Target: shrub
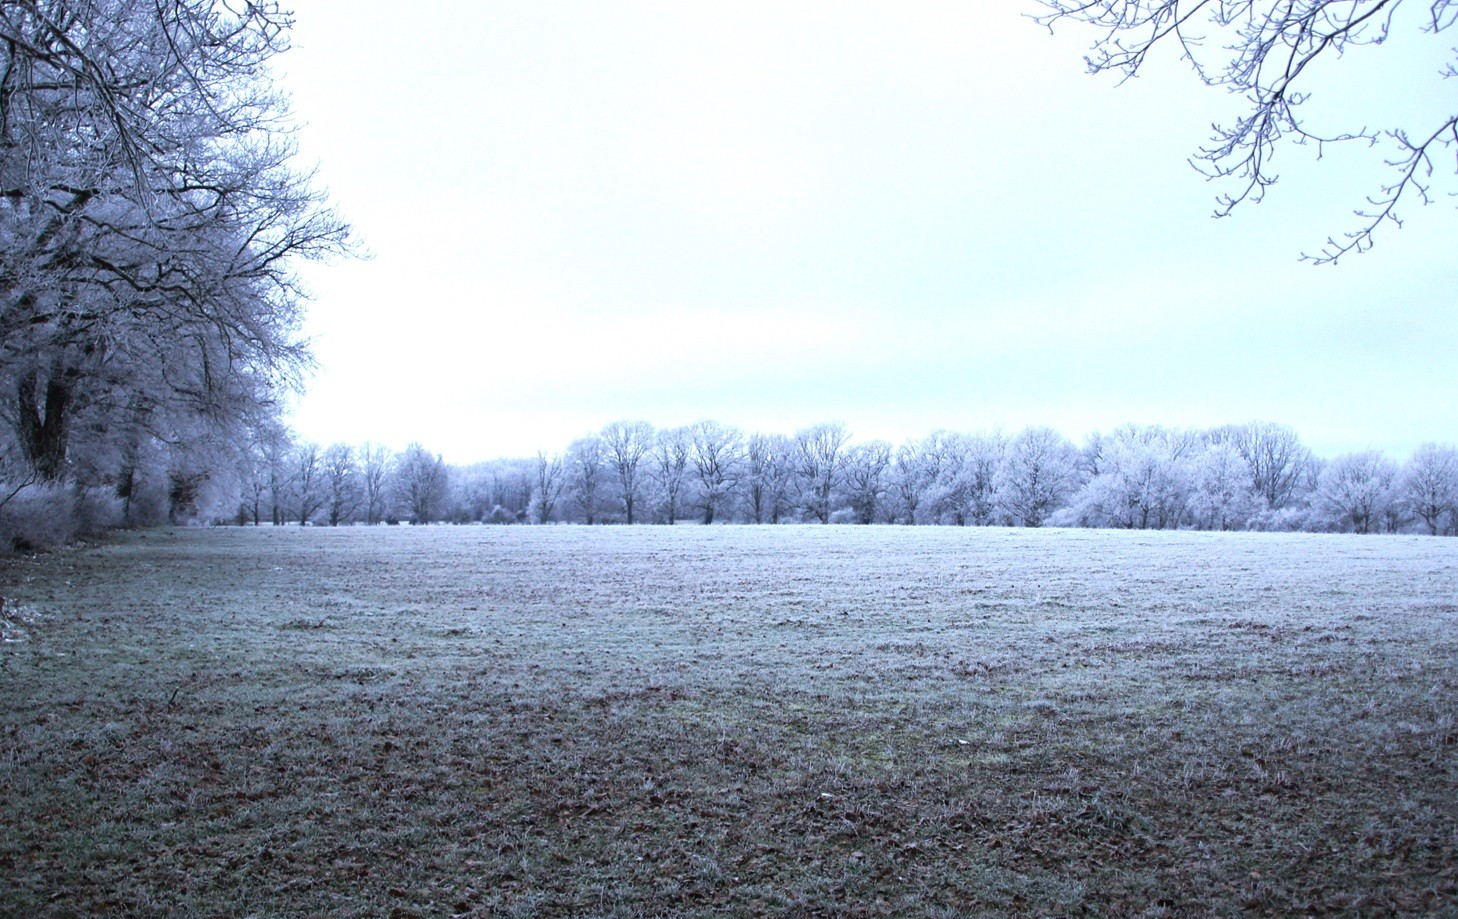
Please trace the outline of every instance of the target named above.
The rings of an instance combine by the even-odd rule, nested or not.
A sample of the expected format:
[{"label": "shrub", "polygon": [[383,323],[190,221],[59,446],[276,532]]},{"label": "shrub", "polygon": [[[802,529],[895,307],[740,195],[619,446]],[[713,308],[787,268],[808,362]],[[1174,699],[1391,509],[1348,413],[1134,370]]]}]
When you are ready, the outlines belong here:
[{"label": "shrub", "polygon": [[[63,545],[80,536],[95,536],[120,525],[122,521],[122,502],[108,489],[78,489],[73,486],[39,485],[26,486],[0,507],[0,552],[36,552]],[[10,489],[4,488],[3,493],[8,494]]]},{"label": "shrub", "polygon": [[96,536],[122,525],[123,501],[110,489],[91,488],[77,494],[73,493],[75,526],[76,530],[75,535],[84,536]]},{"label": "shrub", "polygon": [[34,552],[63,544],[73,538],[78,528],[75,496],[63,486],[45,485],[31,485],[16,493],[0,510],[0,550],[14,552]]}]

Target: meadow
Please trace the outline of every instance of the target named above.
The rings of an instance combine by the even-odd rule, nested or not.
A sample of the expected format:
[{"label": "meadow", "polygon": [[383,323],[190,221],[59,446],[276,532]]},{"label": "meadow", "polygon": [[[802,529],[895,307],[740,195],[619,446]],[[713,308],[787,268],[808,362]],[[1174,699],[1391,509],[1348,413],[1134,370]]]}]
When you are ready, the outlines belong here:
[{"label": "meadow", "polygon": [[1458,540],[1289,534],[852,527],[475,527],[161,529],[0,563],[4,642],[0,652],[0,914],[21,916],[933,916],[1458,915]]}]

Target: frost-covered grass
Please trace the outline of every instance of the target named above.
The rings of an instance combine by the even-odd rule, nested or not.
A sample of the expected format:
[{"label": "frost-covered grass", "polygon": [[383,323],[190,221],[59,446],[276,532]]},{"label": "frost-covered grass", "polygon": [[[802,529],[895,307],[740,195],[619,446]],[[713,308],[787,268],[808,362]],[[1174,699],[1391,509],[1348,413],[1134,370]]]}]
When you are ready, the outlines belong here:
[{"label": "frost-covered grass", "polygon": [[1458,912],[1458,541],[1432,538],[876,527],[476,528],[185,530],[122,536],[107,544],[0,563],[7,640],[0,649],[0,915],[670,915],[1159,915]]}]

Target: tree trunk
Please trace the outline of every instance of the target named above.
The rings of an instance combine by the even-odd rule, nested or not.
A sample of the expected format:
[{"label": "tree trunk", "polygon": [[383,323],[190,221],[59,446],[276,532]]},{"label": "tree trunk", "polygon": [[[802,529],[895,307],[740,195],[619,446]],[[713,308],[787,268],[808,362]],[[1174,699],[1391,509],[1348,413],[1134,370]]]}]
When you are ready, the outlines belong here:
[{"label": "tree trunk", "polygon": [[134,462],[128,462],[119,475],[116,490],[117,496],[123,498],[123,527],[132,527],[132,507],[136,484],[136,470]]},{"label": "tree trunk", "polygon": [[19,405],[17,429],[23,454],[33,470],[44,480],[50,482],[60,481],[65,475],[68,429],[68,411],[74,395],[69,384],[54,377],[46,382],[42,404],[38,402],[39,386],[35,375],[28,375],[19,381],[17,391]]}]

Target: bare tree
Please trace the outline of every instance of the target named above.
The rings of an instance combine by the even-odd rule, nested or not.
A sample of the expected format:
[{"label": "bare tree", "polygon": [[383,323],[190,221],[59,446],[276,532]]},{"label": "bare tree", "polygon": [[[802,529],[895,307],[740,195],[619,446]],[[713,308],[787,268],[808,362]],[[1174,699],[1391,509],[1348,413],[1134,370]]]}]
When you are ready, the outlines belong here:
[{"label": "bare tree", "polygon": [[884,503],[890,479],[891,457],[891,447],[887,442],[878,440],[851,446],[846,453],[844,480],[846,494],[857,523],[865,525],[874,523],[879,519]]},{"label": "bare tree", "polygon": [[327,497],[324,485],[324,466],[320,448],[316,443],[306,442],[298,445],[294,450],[293,458],[292,493],[297,519],[300,526],[306,525],[323,506]]},{"label": "bare tree", "polygon": [[960,433],[940,430],[932,433],[922,440],[920,448],[924,469],[930,480],[925,496],[924,514],[934,523],[950,522],[960,526],[968,523],[963,492],[965,487],[964,471],[970,454],[970,438]]},{"label": "bare tree", "polygon": [[679,514],[679,505],[689,461],[690,449],[690,436],[685,428],[658,430],[649,456],[651,461],[651,475],[658,489],[659,499],[663,508],[665,523],[674,524]]},{"label": "bare tree", "polygon": [[1226,530],[1239,528],[1247,522],[1256,509],[1257,499],[1252,488],[1250,470],[1239,452],[1229,443],[1213,443],[1193,459],[1191,464],[1192,484],[1190,503],[1196,526],[1203,529]]},{"label": "bare tree", "polygon": [[1252,422],[1245,424],[1216,429],[1209,435],[1212,442],[1229,443],[1238,451],[1249,467],[1254,490],[1272,510],[1282,510],[1301,489],[1311,462],[1311,452],[1302,445],[1296,432],[1288,426],[1266,422]]},{"label": "bare tree", "polygon": [[[240,523],[250,520],[255,527],[261,525],[261,515],[264,497],[268,492],[269,475],[265,458],[258,444],[251,442],[248,449],[240,458],[239,480],[240,484]],[[134,488],[134,477],[128,476],[126,483],[126,492],[120,496],[127,502],[124,520],[129,522]]]},{"label": "bare tree", "polygon": [[336,526],[351,519],[358,508],[361,498],[360,471],[353,446],[343,443],[331,444],[324,452],[323,463],[327,497],[326,502],[327,515],[330,526]]},{"label": "bare tree", "polygon": [[379,523],[387,514],[389,473],[393,458],[391,452],[381,444],[367,442],[360,448],[358,462],[367,523],[371,525]]},{"label": "bare tree", "polygon": [[801,501],[806,511],[822,524],[828,523],[833,510],[832,499],[842,480],[845,459],[844,452],[850,436],[842,422],[820,424],[799,430],[795,433],[796,467],[802,490]]},{"label": "bare tree", "polygon": [[933,484],[935,475],[929,468],[921,448],[924,443],[919,440],[910,440],[897,449],[892,472],[893,486],[898,508],[897,518],[904,524],[913,525],[919,522],[918,515],[926,494]]},{"label": "bare tree", "polygon": [[[1139,73],[1154,48],[1170,45],[1206,83],[1245,97],[1248,110],[1229,124],[1217,125],[1212,139],[1192,160],[1207,177],[1232,181],[1235,190],[1218,197],[1216,215],[1225,216],[1244,201],[1259,202],[1276,179],[1274,155],[1285,144],[1324,146],[1341,142],[1375,146],[1382,140],[1394,151],[1385,158],[1391,173],[1357,211],[1358,226],[1338,239],[1331,236],[1318,254],[1302,256],[1317,263],[1333,263],[1349,252],[1370,249],[1376,229],[1387,221],[1400,226],[1396,206],[1410,198],[1426,205],[1436,198],[1433,173],[1440,159],[1448,171],[1458,171],[1458,113],[1413,130],[1397,125],[1378,132],[1364,126],[1334,131],[1313,130],[1301,112],[1316,75],[1356,46],[1380,44],[1386,39],[1400,0],[1210,0],[1039,0],[1050,11],[1038,19],[1050,28],[1064,20],[1088,23],[1101,31],[1087,60],[1090,73],[1111,71],[1127,79]],[[1458,18],[1458,6],[1446,0],[1433,0],[1421,29],[1435,33],[1449,29]],[[1441,75],[1455,76],[1452,63]]]},{"label": "bare tree", "polygon": [[635,511],[638,492],[641,487],[639,479],[639,469],[653,445],[653,427],[645,422],[620,421],[611,423],[604,427],[601,436],[606,450],[607,460],[616,476],[620,489],[627,524],[632,525],[635,521]]},{"label": "bare tree", "polygon": [[1362,534],[1377,532],[1393,498],[1393,485],[1397,472],[1396,465],[1376,451],[1360,451],[1339,456],[1326,465],[1320,476],[1316,496],[1316,503],[1329,513],[1338,527]]},{"label": "bare tree", "polygon": [[[1194,472],[1190,462],[1202,440],[1189,432],[1154,426],[1123,425],[1111,435],[1098,437],[1098,473],[1088,480],[1073,501],[1076,516],[1082,525],[1143,529],[1177,528],[1183,523],[1194,485]],[[1086,448],[1080,455],[1080,466],[1090,468],[1091,452]]]},{"label": "bare tree", "polygon": [[999,504],[1018,525],[1029,527],[1041,527],[1053,512],[1062,506],[1076,484],[1078,453],[1071,443],[1055,430],[1045,427],[1033,427],[1024,430],[1010,441],[998,474]]},{"label": "bare tree", "polygon": [[[280,424],[261,424],[255,428],[247,442],[233,457],[236,466],[240,508],[238,518],[240,523],[250,521],[255,527],[261,524],[265,499],[270,496],[273,477],[274,458],[280,451],[277,445],[287,441],[290,432]],[[130,470],[125,467],[118,481],[119,495],[125,499],[127,507],[127,518],[130,522],[131,505],[140,484]],[[125,485],[125,493],[120,492]]]},{"label": "bare tree", "polygon": [[414,524],[426,524],[438,519],[449,490],[449,471],[440,454],[432,454],[418,443],[411,443],[395,460],[392,479],[401,504],[407,509]]},{"label": "bare tree", "polygon": [[263,460],[267,470],[270,505],[270,519],[273,526],[282,526],[290,518],[289,501],[294,479],[294,471],[290,462],[293,452],[293,444],[286,435],[275,438],[269,438],[263,441]]},{"label": "bare tree", "polygon": [[703,506],[703,523],[707,525],[713,523],[718,510],[736,486],[742,470],[743,437],[739,429],[712,421],[705,420],[692,425],[688,431],[691,461],[699,484]]},{"label": "bare tree", "polygon": [[789,505],[789,490],[793,475],[793,443],[782,434],[765,435],[756,433],[746,441],[743,486],[749,515],[755,524],[765,523],[778,524]]},{"label": "bare tree", "polygon": [[539,452],[534,467],[531,506],[533,518],[537,524],[545,524],[552,520],[556,505],[561,496],[566,484],[566,469],[563,456]]},{"label": "bare tree", "polygon": [[605,470],[604,463],[604,445],[602,439],[596,436],[589,436],[575,441],[569,446],[566,459],[566,473],[567,487],[576,501],[584,516],[586,525],[595,524]]},{"label": "bare tree", "polygon": [[996,506],[996,474],[1001,465],[1004,445],[1001,435],[997,433],[983,433],[964,435],[939,432],[926,440],[924,447],[928,472],[935,470],[926,494],[927,504],[938,519],[948,519],[958,525],[987,525],[992,522]]},{"label": "bare tree", "polygon": [[531,459],[502,460],[492,463],[491,479],[494,506],[492,512],[495,522],[523,521],[527,519],[531,507],[534,475],[536,463],[532,458]]},{"label": "bare tree", "polygon": [[1416,450],[1402,471],[1398,481],[1399,492],[1403,501],[1427,526],[1431,535],[1438,535],[1444,513],[1458,518],[1458,450],[1451,446],[1427,442]]}]

